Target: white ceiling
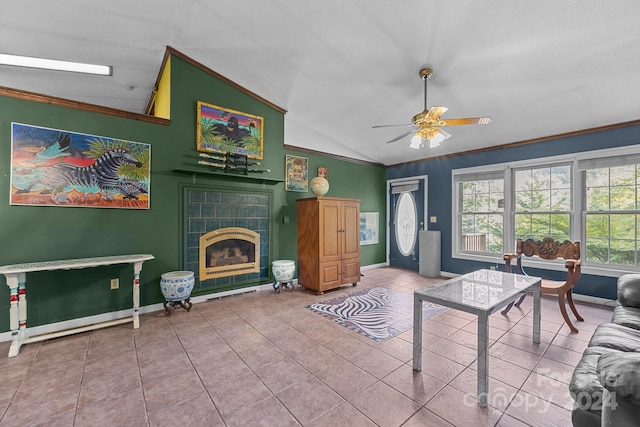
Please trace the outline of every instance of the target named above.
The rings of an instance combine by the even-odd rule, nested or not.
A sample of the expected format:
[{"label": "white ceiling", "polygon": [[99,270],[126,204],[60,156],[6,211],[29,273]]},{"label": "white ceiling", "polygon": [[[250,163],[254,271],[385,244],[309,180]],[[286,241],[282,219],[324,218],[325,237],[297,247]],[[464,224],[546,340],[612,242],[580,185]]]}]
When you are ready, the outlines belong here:
[{"label": "white ceiling", "polygon": [[[0,17],[0,52],[113,65],[112,78],[0,66],[0,85],[139,113],[143,113],[168,45],[288,111],[285,117],[285,144],[388,165],[640,119],[640,2],[633,0],[455,0],[330,0],[316,1],[284,0],[114,0],[102,1],[70,0],[3,1]],[[371,129],[372,125],[410,123],[411,117],[423,109],[423,84],[417,73],[427,65],[435,71],[428,83],[428,104],[449,107],[443,118],[492,116],[492,124],[445,128],[453,136],[436,149],[409,149],[409,137],[388,145],[386,141],[402,133],[404,128]]]}]

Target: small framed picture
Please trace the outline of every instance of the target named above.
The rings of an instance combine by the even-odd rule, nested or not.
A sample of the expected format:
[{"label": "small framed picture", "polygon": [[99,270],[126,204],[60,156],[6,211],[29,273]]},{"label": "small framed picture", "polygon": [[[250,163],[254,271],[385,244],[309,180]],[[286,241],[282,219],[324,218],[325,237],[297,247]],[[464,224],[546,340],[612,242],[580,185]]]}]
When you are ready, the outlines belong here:
[{"label": "small framed picture", "polygon": [[360,245],[369,245],[378,243],[378,212],[360,212]]},{"label": "small framed picture", "polygon": [[286,164],[285,177],[286,181],[285,186],[286,191],[307,192],[308,190],[308,158],[291,155],[286,155]]}]

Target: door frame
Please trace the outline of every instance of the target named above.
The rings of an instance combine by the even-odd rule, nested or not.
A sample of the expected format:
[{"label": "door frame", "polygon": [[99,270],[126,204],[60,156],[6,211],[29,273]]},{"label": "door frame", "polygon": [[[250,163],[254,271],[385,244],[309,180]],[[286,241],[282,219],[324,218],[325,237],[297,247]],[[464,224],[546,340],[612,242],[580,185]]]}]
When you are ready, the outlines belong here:
[{"label": "door frame", "polygon": [[[387,180],[386,187],[386,208],[387,212],[386,231],[386,235],[390,237],[391,217],[390,195],[391,184],[406,181],[414,181],[419,180],[423,181],[424,195],[423,193],[424,230],[428,230],[428,179],[428,175],[419,175],[415,176],[411,176]],[[386,238],[386,263],[388,267],[390,264],[390,238]],[[418,229],[418,233],[422,230]]]}]

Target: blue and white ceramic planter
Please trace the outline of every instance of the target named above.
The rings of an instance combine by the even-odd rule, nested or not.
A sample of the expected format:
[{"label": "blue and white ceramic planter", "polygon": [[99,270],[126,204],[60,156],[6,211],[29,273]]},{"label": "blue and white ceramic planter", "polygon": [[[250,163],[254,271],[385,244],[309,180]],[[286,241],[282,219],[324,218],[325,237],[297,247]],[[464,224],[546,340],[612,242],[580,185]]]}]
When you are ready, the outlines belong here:
[{"label": "blue and white ceramic planter", "polygon": [[289,260],[279,260],[272,262],[272,269],[274,277],[276,281],[273,285],[275,291],[279,294],[281,287],[289,290],[293,290],[293,278],[295,271],[295,261]]},{"label": "blue and white ceramic planter", "polygon": [[272,262],[272,268],[275,280],[279,282],[288,282],[292,281],[295,271],[295,262],[291,260],[279,260]]},{"label": "blue and white ceramic planter", "polygon": [[162,293],[167,301],[181,301],[189,298],[194,286],[195,280],[194,273],[190,271],[173,271],[161,275],[161,280],[160,285]]}]

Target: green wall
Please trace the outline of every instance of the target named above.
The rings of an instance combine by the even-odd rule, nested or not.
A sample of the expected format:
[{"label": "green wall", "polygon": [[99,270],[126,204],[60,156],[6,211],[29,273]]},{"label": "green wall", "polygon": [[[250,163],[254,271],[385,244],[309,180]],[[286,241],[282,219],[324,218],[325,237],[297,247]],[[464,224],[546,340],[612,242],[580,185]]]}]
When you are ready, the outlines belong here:
[{"label": "green wall", "polygon": [[[285,192],[283,182],[286,153],[308,157],[311,178],[319,165],[329,168],[330,189],[327,196],[357,198],[361,200],[361,211],[380,211],[380,244],[362,247],[362,265],[385,263],[385,190],[386,168],[342,160],[314,153],[302,153],[285,149],[284,132],[285,116],[280,112],[174,55],[172,59],[171,92],[171,121],[169,126],[4,96],[0,96],[0,238],[0,265],[29,262],[150,252],[156,259],[144,263],[141,278],[141,306],[163,302],[159,286],[160,274],[182,268],[182,225],[180,220],[183,186],[199,186],[230,189],[256,189],[273,191],[272,253],[275,259],[296,259],[296,241],[295,198],[312,197],[313,193]],[[60,207],[10,206],[11,121],[151,144],[150,210],[107,209]],[[130,266],[109,266],[81,270],[31,273],[27,274],[28,327],[131,308],[132,270]],[[201,101],[264,117],[264,157],[261,168],[272,169],[270,173],[251,176],[269,178],[269,182],[211,173],[196,174],[180,173],[176,169],[205,167],[197,166],[196,137],[196,101]],[[4,276],[0,276],[0,328],[1,333],[9,330],[9,292]],[[110,290],[110,278],[120,278],[120,290]],[[283,224],[283,216],[290,216],[289,224]]]},{"label": "green wall", "polygon": [[[324,167],[328,169],[328,179],[330,187],[326,197],[339,197],[360,199],[360,212],[379,212],[379,243],[375,245],[369,245],[361,246],[361,265],[365,266],[386,262],[385,250],[386,246],[386,167],[366,165],[344,161],[311,153],[304,153],[288,150],[287,153],[307,158],[309,167],[309,181],[316,176],[318,167]],[[297,236],[296,199],[316,196],[310,191],[305,193],[299,192],[286,192],[285,202],[281,207],[281,211],[276,213],[281,224],[284,216],[290,217],[290,223],[281,225],[280,236],[283,242],[292,242],[292,244],[281,244],[281,258],[292,259],[297,259],[297,248],[295,244]]]}]

